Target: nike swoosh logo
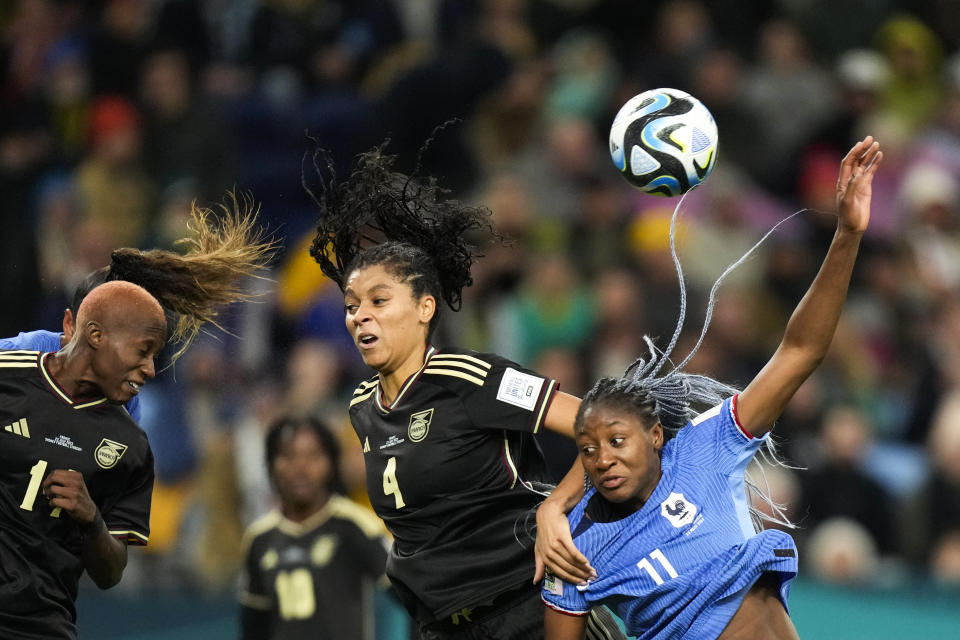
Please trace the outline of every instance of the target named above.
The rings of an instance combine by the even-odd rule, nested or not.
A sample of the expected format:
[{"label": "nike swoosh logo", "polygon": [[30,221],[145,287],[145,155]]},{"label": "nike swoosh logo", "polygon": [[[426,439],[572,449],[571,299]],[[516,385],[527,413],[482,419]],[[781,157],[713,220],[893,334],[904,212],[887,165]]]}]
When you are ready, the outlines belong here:
[{"label": "nike swoosh logo", "polygon": [[694,158],[693,165],[698,176],[701,180],[707,175],[708,171],[713,159],[714,154],[714,150],[711,150],[708,157],[706,163],[701,167]]}]

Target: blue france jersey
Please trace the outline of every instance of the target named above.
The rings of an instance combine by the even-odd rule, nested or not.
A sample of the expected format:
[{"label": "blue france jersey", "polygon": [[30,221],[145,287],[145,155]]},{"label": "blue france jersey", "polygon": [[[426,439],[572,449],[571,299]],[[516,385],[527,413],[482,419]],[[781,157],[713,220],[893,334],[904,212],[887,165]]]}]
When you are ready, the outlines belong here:
[{"label": "blue france jersey", "polygon": [[549,607],[573,615],[585,615],[591,607],[606,604],[624,621],[628,632],[643,640],[676,638],[703,639],[718,637],[739,607],[747,591],[763,572],[778,572],[782,578],[780,594],[785,606],[790,582],[797,573],[797,551],[792,537],[776,529],[755,533],[749,514],[744,481],[745,468],[767,437],[751,438],[736,424],[734,396],[696,418],[667,443],[662,452],[662,476],[654,492],[640,510],[615,522],[595,522],[583,516],[591,501],[604,500],[592,488],[569,515],[575,544],[588,558],[600,577],[582,589],[550,576],[544,583],[542,598]]},{"label": "blue france jersey", "polygon": [[[0,351],[13,350],[27,350],[45,352],[57,352],[61,349],[60,339],[63,334],[44,330],[37,330],[29,332],[20,332],[16,337],[6,338],[0,338]],[[129,402],[124,405],[131,417],[139,424],[141,416],[138,396],[133,396]]]}]

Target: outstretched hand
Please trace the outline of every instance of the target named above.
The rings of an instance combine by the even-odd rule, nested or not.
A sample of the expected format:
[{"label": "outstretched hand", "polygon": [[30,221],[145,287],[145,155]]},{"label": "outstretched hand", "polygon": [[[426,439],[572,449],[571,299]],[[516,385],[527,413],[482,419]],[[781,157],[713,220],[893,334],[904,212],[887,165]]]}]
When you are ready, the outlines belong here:
[{"label": "outstretched hand", "polygon": [[844,230],[856,233],[863,233],[868,226],[870,215],[870,205],[872,193],[872,180],[883,158],[879,143],[872,136],[868,136],[853,146],[841,163],[836,192],[839,226]]}]

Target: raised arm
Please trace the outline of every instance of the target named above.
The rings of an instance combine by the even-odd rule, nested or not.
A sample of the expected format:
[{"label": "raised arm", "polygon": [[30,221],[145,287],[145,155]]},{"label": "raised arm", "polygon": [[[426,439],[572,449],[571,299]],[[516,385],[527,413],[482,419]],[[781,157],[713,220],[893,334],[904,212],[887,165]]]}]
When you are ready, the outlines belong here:
[{"label": "raised arm", "polygon": [[834,236],[817,276],[791,316],[780,344],[770,360],[739,396],[737,406],[737,413],[741,426],[750,433],[759,437],[770,429],[798,388],[811,374],[825,357],[839,320],[862,236],[869,223],[872,180],[883,157],[879,144],[868,136],[853,147],[842,161],[837,186],[838,225]]}]

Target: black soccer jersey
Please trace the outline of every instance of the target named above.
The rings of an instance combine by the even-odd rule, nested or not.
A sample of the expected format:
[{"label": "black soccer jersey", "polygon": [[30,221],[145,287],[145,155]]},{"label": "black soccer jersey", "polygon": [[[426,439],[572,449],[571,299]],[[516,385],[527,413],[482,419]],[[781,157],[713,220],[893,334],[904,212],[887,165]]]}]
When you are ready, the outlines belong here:
[{"label": "black soccer jersey", "polygon": [[272,512],[251,525],[246,535],[247,549],[240,600],[243,606],[242,635],[243,640],[299,640],[372,639],[372,588],[376,580],[383,578],[387,552],[387,535],[378,519],[366,509],[343,497],[334,496],[322,510],[301,523],[290,521],[277,512]]},{"label": "black soccer jersey", "polygon": [[531,580],[535,569],[533,551],[518,544],[514,530],[521,518],[543,498],[523,484],[547,480],[543,457],[533,435],[540,429],[558,384],[497,355],[429,347],[423,367],[406,381],[390,406],[384,405],[376,377],[358,386],[350,405],[351,420],[364,450],[368,491],[372,505],[395,537],[386,571],[402,599],[421,624],[446,617],[465,608],[485,603],[495,595]]},{"label": "black soccer jersey", "polygon": [[105,398],[72,399],[49,374],[46,364],[52,354],[27,351],[0,352],[0,638],[75,638],[75,602],[79,578],[83,570],[81,558],[82,535],[77,524],[58,509],[51,509],[40,490],[43,479],[56,468],[82,472],[88,492],[100,511],[111,534],[128,543],[146,544],[149,533],[149,516],[153,477],[153,459],[145,434],[122,407],[108,404]]}]

